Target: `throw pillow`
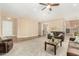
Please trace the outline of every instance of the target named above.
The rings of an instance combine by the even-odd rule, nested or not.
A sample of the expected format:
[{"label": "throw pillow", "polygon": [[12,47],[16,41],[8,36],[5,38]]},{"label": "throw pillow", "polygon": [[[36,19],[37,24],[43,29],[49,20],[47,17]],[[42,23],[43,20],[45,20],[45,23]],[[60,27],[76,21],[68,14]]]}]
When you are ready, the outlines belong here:
[{"label": "throw pillow", "polygon": [[54,34],[52,33],[49,34],[52,36],[54,36]]},{"label": "throw pillow", "polygon": [[74,42],[79,43],[79,36],[76,36],[76,40],[75,38]]},{"label": "throw pillow", "polygon": [[54,37],[53,33],[49,32],[51,33],[48,33],[47,37],[49,38],[47,39],[52,39],[53,35]]},{"label": "throw pillow", "polygon": [[64,34],[61,33],[57,36],[60,37]]}]

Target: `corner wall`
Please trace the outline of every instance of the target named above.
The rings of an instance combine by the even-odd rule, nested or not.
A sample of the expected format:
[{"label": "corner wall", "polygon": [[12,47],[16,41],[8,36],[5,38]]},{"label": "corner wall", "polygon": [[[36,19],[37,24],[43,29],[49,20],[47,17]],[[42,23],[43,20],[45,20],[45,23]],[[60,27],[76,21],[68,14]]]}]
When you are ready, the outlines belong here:
[{"label": "corner wall", "polygon": [[17,38],[24,38],[29,37],[38,36],[38,22],[30,19],[31,18],[21,18],[17,20]]}]

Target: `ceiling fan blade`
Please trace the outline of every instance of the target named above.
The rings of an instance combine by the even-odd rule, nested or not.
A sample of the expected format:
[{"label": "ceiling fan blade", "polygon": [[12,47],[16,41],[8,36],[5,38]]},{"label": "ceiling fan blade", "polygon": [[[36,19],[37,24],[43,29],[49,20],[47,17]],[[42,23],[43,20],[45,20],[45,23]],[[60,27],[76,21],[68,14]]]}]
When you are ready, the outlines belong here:
[{"label": "ceiling fan blade", "polygon": [[39,4],[47,6],[48,4],[43,3],[39,3]]},{"label": "ceiling fan blade", "polygon": [[55,4],[51,4],[51,6],[58,6],[60,4],[58,3],[53,3]]},{"label": "ceiling fan blade", "polygon": [[40,9],[42,10],[46,9],[46,7],[42,8],[44,9]]}]

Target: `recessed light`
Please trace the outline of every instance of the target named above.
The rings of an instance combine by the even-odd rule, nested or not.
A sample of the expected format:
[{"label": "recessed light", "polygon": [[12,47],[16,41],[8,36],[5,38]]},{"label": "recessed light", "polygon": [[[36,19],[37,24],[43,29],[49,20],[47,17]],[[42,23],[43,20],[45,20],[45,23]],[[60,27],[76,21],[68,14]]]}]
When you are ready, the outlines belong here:
[{"label": "recessed light", "polygon": [[11,18],[10,17],[6,18],[10,20]]},{"label": "recessed light", "polygon": [[76,5],[78,4],[73,4],[74,7],[78,6]]}]

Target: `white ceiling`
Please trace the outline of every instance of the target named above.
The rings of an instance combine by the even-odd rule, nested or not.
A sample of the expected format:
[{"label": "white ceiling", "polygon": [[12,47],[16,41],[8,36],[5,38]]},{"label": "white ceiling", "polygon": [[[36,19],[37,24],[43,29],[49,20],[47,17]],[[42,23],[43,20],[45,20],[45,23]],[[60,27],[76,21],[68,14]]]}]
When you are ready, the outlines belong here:
[{"label": "white ceiling", "polygon": [[1,4],[0,2],[0,9],[8,12],[16,16],[20,16],[23,17],[24,15],[24,17],[28,16],[38,20],[40,21],[44,20],[42,21],[47,20],[51,20],[57,18],[67,18],[65,19],[70,18],[72,18],[79,17],[79,4],[76,5],[78,6],[73,6],[73,3],[65,3],[61,4],[61,2],[59,6],[51,8],[54,10],[50,11],[47,9],[46,9],[42,11],[40,10],[45,6],[43,6],[38,3],[3,3]]}]

